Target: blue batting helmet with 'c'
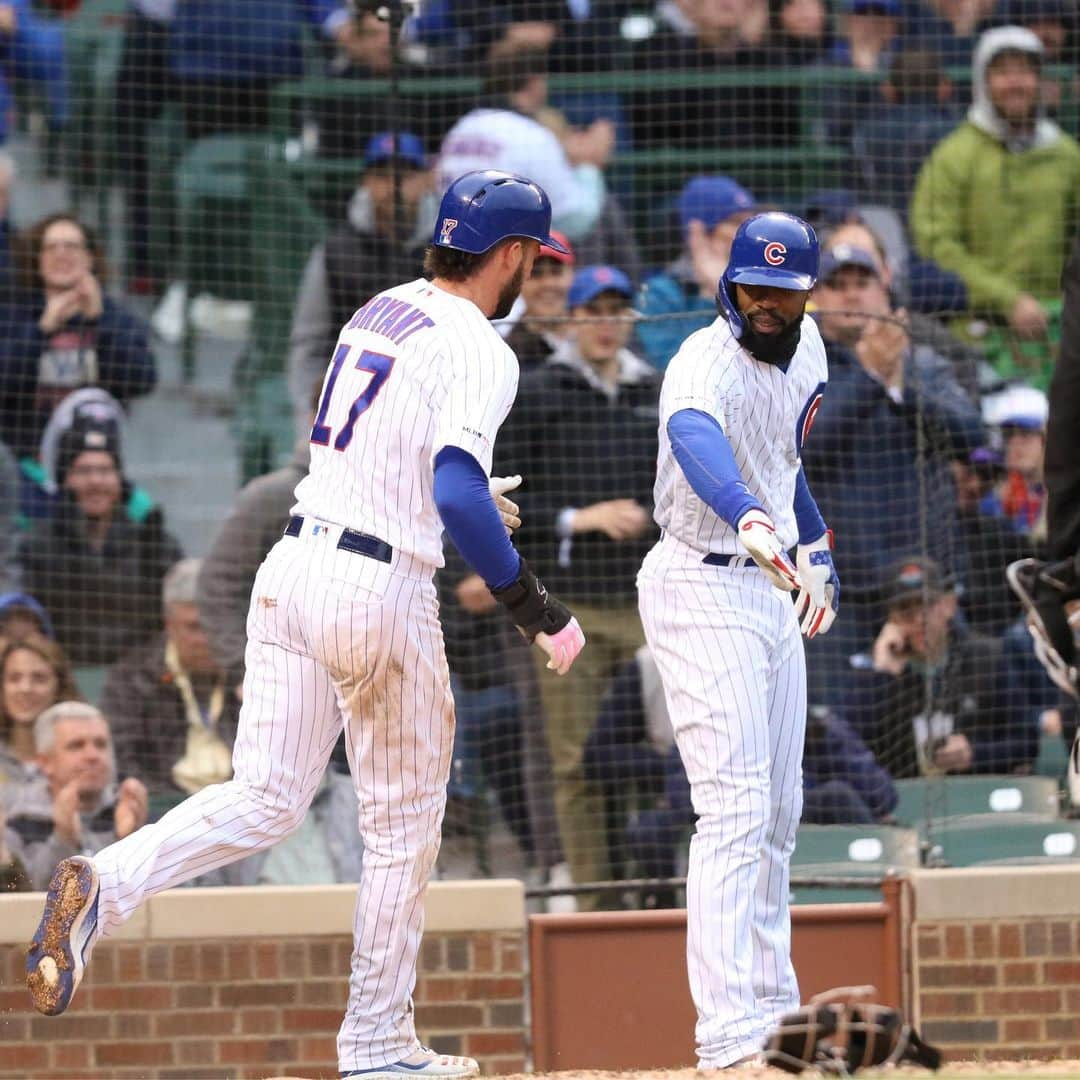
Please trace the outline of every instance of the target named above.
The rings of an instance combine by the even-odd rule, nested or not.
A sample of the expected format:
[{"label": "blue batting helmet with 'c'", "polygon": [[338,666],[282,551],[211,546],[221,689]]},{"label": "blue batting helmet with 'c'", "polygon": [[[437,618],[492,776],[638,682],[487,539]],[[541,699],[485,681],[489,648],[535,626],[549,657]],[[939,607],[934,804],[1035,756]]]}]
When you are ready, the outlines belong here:
[{"label": "blue batting helmet with 'c'", "polygon": [[728,265],[719,283],[717,299],[737,337],[741,337],[745,322],[735,302],[734,284],[761,285],[796,291],[807,291],[815,285],[819,271],[820,253],[817,237],[812,227],[800,218],[781,212],[769,212],[756,215],[741,224],[733,240]]},{"label": "blue batting helmet with 'c'", "polygon": [[565,246],[550,235],[551,207],[549,198],[539,185],[521,176],[496,170],[485,170],[467,173],[453,181],[443,196],[431,243],[437,246],[478,254],[484,253],[500,241],[509,237],[531,238],[559,253],[567,253]]}]

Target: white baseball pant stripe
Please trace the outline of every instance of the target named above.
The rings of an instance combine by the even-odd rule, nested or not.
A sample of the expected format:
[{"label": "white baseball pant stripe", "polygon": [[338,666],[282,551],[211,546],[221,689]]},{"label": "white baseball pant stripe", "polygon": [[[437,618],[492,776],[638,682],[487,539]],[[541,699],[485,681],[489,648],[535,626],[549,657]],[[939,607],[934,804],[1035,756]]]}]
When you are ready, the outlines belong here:
[{"label": "white baseball pant stripe", "polygon": [[799,1006],[799,991],[790,956],[789,862],[802,809],[802,762],[806,705],[804,652],[790,597],[776,590],[756,567],[705,566],[700,553],[667,536],[646,556],[638,581],[640,606],[647,639],[661,674],[676,740],[689,778],[697,826],[691,842],[687,885],[689,981],[698,1016],[696,1037],[700,1068],[721,1068],[757,1051],[777,1018]]},{"label": "white baseball pant stripe", "polygon": [[354,919],[354,945],[348,1007],[337,1041],[341,1070],[375,1068],[406,1056],[417,1047],[411,997],[423,924],[423,895],[438,852],[453,741],[454,713],[431,567],[397,554],[390,565],[335,548],[341,530],[307,521],[300,538],[284,537],[270,552],[256,576],[249,615],[244,698],[233,756],[234,779],[198,792],[164,817],[94,856],[101,880],[99,918],[104,933],[120,925],[149,896],[277,842],[300,823],[313,797],[343,723],[347,724],[349,759],[359,801],[359,829],[365,849]]}]

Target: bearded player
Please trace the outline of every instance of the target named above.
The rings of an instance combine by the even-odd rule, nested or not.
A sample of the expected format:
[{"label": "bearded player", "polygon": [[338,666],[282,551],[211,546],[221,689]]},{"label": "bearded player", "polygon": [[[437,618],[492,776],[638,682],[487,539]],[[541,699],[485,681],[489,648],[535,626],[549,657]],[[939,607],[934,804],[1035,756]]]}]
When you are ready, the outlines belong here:
[{"label": "bearded player", "polygon": [[[790,954],[789,864],[802,807],[802,759],[806,712],[806,669],[800,630],[809,637],[827,632],[836,615],[839,592],[829,533],[807,486],[799,457],[827,380],[826,354],[816,325],[804,311],[819,268],[819,244],[809,224],[783,213],[764,213],[743,222],[734,238],[729,264],[718,286],[718,319],[686,339],[665,373],[660,402],[660,444],[654,506],[663,537],[645,558],[638,580],[640,608],[647,639],[661,673],[677,743],[689,778],[697,826],[691,842],[687,888],[689,980],[697,1011],[696,1039],[700,1068],[721,1068],[755,1057],[774,1022],[800,1005]],[[787,553],[798,543],[794,563]]]}]

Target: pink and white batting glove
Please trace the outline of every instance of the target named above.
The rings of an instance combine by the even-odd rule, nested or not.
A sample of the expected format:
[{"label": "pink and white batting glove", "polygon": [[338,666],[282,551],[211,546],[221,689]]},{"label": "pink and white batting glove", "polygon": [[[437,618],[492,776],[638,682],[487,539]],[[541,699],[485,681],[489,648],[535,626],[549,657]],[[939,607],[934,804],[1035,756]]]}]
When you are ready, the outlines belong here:
[{"label": "pink and white batting glove", "polygon": [[572,617],[563,629],[552,635],[541,632],[537,634],[534,643],[544,651],[549,658],[546,668],[555,671],[560,675],[565,675],[584,646],[586,639],[576,619]]},{"label": "pink and white batting glove", "polygon": [[775,587],[783,591],[792,591],[799,586],[796,569],[777,537],[775,526],[769,517],[760,509],[752,509],[738,520],[738,537],[747,551]]},{"label": "pink and white batting glove", "polygon": [[522,478],[519,474],[509,477],[490,477],[489,482],[489,490],[509,536],[521,525],[518,504],[507,498],[505,493],[513,490],[520,486]]},{"label": "pink and white batting glove", "polygon": [[839,603],[840,585],[832,558],[833,536],[831,529],[827,531],[814,543],[798,545],[796,561],[800,588],[795,604],[796,617],[801,619],[801,631],[809,639],[828,632],[836,617]]}]

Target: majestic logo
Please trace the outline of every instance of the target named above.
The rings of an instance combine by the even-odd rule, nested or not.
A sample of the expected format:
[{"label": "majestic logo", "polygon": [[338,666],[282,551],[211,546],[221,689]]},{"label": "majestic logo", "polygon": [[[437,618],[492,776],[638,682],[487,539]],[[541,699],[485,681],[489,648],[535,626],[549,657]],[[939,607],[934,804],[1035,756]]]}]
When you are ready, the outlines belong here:
[{"label": "majestic logo", "polygon": [[783,264],[787,253],[786,247],[783,243],[774,241],[767,244],[764,249],[764,256],[765,260],[769,265],[776,266]]},{"label": "majestic logo", "polygon": [[441,226],[440,238],[439,243],[444,246],[449,246],[452,241],[452,234],[460,222],[456,219],[444,219]]}]

